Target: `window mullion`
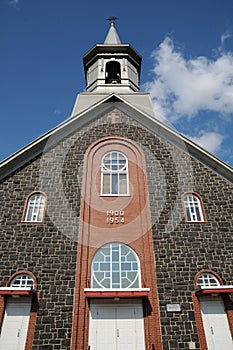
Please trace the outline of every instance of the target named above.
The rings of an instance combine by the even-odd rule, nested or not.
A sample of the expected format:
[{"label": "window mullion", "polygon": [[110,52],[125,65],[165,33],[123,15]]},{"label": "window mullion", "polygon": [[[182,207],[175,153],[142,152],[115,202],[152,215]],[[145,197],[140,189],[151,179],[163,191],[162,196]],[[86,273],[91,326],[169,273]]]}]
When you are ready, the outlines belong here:
[{"label": "window mullion", "polygon": [[110,193],[111,195],[113,191],[112,190],[112,181],[113,183],[112,178],[112,153],[110,153],[110,168],[109,166],[110,170],[109,168],[110,172]]},{"label": "window mullion", "polygon": [[116,161],[117,163],[117,171],[116,169],[117,173],[117,193],[119,196],[120,192],[119,181],[120,179],[119,174],[120,170],[119,157],[119,153],[117,153]]},{"label": "window mullion", "polygon": [[112,244],[110,244],[110,287],[112,290],[112,272],[113,274],[112,265],[113,261],[112,256],[113,252],[112,248]]},{"label": "window mullion", "polygon": [[38,221],[39,214],[40,204],[40,197],[36,195],[35,200],[35,209],[34,214],[35,212],[36,220],[34,221]]},{"label": "window mullion", "polygon": [[41,221],[39,220],[40,210],[40,204],[41,206],[40,202],[41,196],[39,196],[35,199],[37,199],[36,202],[36,221]]},{"label": "window mullion", "polygon": [[196,198],[193,196],[192,196],[194,208],[195,216],[195,221],[198,221],[197,211],[197,207],[196,203],[197,205]]},{"label": "window mullion", "polygon": [[37,217],[36,216],[34,220],[34,218],[36,210],[36,202],[37,200],[35,195],[33,203],[32,216],[32,221],[37,221]]},{"label": "window mullion", "polygon": [[122,250],[122,246],[120,243],[119,252],[119,271],[120,277],[119,275],[120,279],[120,288],[122,288],[122,279],[121,274],[122,276],[121,269],[121,262]]},{"label": "window mullion", "polygon": [[[128,165],[128,161],[124,154],[120,152],[116,151],[112,151],[105,154],[102,159],[101,168],[101,195],[117,195],[115,196],[128,195],[129,193],[129,188]],[[120,180],[123,180],[121,185]],[[103,175],[108,175],[106,177]]]}]

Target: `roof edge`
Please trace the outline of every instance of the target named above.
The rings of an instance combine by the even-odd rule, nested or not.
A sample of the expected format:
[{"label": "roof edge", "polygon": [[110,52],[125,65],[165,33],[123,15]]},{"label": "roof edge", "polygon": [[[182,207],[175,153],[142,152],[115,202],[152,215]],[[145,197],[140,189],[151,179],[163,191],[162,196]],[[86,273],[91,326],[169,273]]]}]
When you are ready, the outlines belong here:
[{"label": "roof edge", "polygon": [[72,129],[72,124],[79,121],[78,127],[80,128],[87,123],[92,120],[91,112],[97,108],[101,114],[100,106],[103,114],[110,108],[109,104],[114,102],[117,108],[122,110],[127,109],[128,114],[131,109],[137,112],[133,114],[134,118],[141,124],[156,134],[164,138],[167,138],[169,142],[181,149],[186,153],[192,156],[203,164],[207,166],[220,175],[232,183],[233,181],[233,168],[192,141],[156,118],[156,112],[155,114],[155,118],[144,112],[127,101],[123,97],[113,93],[107,96],[106,96],[95,104],[76,115],[69,118],[54,128],[45,133],[4,160],[0,164],[0,180],[5,178],[42,153],[49,137],[53,135],[57,134],[57,138],[53,139],[59,141],[59,136],[69,135],[74,129]]}]

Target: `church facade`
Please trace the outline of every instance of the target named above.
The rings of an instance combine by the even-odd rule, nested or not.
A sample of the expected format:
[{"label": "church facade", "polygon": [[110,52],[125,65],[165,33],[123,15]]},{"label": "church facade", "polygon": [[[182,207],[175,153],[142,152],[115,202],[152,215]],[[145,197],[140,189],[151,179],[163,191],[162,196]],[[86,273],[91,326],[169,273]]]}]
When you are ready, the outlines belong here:
[{"label": "church facade", "polygon": [[161,350],[195,349],[206,350],[233,350],[233,305],[232,301],[233,283],[233,222],[232,217],[233,169],[160,121],[153,109],[150,96],[139,89],[141,57],[130,45],[120,43],[113,17],[104,44],[96,44],[83,58],[86,81],[86,91],[78,95],[71,117],[66,121],[2,162],[0,176],[1,180],[0,191],[2,201],[0,223],[1,227],[0,310],[0,349],[15,350],[53,350],[57,349],[86,350]]}]

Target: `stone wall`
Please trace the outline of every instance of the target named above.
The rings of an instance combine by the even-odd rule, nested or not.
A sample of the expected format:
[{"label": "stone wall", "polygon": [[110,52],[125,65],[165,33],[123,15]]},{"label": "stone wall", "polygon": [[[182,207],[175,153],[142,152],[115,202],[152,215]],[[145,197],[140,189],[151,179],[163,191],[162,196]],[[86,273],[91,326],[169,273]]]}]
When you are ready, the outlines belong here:
[{"label": "stone wall", "polygon": [[[233,275],[231,269],[231,263],[233,258],[232,217],[232,185],[215,173],[159,137],[153,134],[127,116],[115,109],[113,113],[102,117],[62,140],[58,140],[57,146],[50,148],[50,142],[42,155],[10,176],[1,184],[0,193],[3,205],[1,217],[1,234],[0,238],[1,264],[0,284],[5,286],[10,276],[18,270],[29,270],[37,277],[37,286],[40,296],[33,346],[33,350],[42,350],[69,349],[72,329],[73,300],[77,251],[83,157],[87,148],[97,139],[111,135],[124,137],[132,139],[143,149],[147,164],[147,176],[149,191],[157,283],[159,296],[162,336],[164,350],[189,349],[191,343],[199,350],[199,344],[191,294],[194,289],[194,277],[199,270],[210,269],[222,276],[233,285]],[[40,224],[21,223],[26,197],[35,190],[41,190],[47,194],[47,208],[45,222]],[[185,223],[181,197],[185,191],[197,192],[202,197],[207,219],[207,223],[195,224]],[[169,303],[177,303],[181,305],[181,313],[168,313],[165,305]]]}]

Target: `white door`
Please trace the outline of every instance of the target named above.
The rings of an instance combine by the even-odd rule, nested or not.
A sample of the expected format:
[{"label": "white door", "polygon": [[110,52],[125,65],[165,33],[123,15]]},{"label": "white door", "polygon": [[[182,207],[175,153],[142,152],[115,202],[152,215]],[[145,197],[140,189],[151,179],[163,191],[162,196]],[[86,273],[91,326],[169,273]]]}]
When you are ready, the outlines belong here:
[{"label": "white door", "polygon": [[229,327],[229,325],[223,301],[221,296],[215,297],[206,297],[202,296],[204,297],[200,297],[200,302],[203,321],[205,332],[208,350],[233,350],[233,345],[232,336]]},{"label": "white door", "polygon": [[104,303],[102,304],[93,302],[91,303],[90,314],[89,341],[89,350],[145,350],[144,329],[144,324],[142,306],[141,302],[133,304],[131,300],[130,303]]},{"label": "white door", "polygon": [[8,297],[1,331],[0,340],[0,349],[13,350],[24,350],[26,341],[28,327],[30,315],[31,305],[31,297],[23,297],[17,298]]}]

